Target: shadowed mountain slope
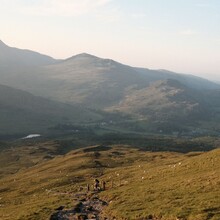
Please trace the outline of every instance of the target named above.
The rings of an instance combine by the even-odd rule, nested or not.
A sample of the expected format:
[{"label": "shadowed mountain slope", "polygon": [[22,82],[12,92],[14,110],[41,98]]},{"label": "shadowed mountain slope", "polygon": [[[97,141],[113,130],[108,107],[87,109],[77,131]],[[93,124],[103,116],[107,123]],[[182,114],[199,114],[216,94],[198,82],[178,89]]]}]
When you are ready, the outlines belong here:
[{"label": "shadowed mountain slope", "polygon": [[27,92],[20,90],[11,88],[7,86],[0,85],[0,134],[8,134],[32,132],[42,132],[46,131],[50,127],[56,125],[59,123],[69,123],[73,122],[77,123],[85,121],[90,121],[102,118],[101,116],[86,109],[83,109],[78,106],[74,106],[61,103],[53,101],[43,98],[35,96]]},{"label": "shadowed mountain slope", "polygon": [[7,45],[0,40],[0,65],[2,70],[2,67],[9,68],[13,68],[21,66],[35,66],[52,64],[58,61],[56,61],[56,60],[51,57],[32,51],[31,50],[21,49],[16,48],[7,46]]}]

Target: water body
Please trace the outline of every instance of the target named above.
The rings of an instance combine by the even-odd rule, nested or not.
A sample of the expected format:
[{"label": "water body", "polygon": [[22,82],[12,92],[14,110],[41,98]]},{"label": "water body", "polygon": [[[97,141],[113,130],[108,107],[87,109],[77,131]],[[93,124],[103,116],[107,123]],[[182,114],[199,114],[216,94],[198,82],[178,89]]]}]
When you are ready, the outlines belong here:
[{"label": "water body", "polygon": [[29,139],[38,137],[42,136],[39,134],[31,134],[27,135],[28,136],[21,138],[24,139]]}]

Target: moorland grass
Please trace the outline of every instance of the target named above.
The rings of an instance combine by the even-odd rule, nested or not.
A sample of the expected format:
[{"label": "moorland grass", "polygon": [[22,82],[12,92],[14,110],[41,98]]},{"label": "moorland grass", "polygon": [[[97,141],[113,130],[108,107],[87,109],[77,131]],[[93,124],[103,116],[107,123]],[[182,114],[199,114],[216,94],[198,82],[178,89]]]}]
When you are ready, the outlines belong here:
[{"label": "moorland grass", "polygon": [[48,219],[55,209],[61,205],[65,205],[66,208],[70,208],[75,204],[74,194],[78,192],[80,186],[85,187],[88,183],[93,185],[93,179],[96,177],[107,182],[107,190],[100,193],[99,196],[110,204],[103,212],[103,216],[120,219],[146,219],[154,216],[164,220],[173,219],[206,220],[210,219],[215,220],[220,219],[220,150],[218,149],[205,153],[200,152],[184,154],[180,153],[162,152],[148,152],[128,146],[120,146],[118,145],[107,148],[101,148],[89,147],[72,151],[62,156],[58,156],[49,160],[44,160],[33,166],[27,167],[11,175],[6,175],[0,179],[0,218],[4,220],[9,219]]}]

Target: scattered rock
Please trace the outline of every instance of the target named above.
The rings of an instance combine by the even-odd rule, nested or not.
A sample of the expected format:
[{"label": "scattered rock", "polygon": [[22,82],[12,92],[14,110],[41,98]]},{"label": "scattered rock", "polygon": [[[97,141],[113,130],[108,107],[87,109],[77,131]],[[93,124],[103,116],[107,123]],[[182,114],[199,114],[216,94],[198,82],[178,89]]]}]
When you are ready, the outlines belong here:
[{"label": "scattered rock", "polygon": [[61,206],[55,209],[56,210],[62,210],[66,207],[65,206]]},{"label": "scattered rock", "polygon": [[95,196],[88,196],[83,198],[79,198],[78,195],[76,195],[77,199],[79,202],[76,206],[69,210],[63,210],[65,206],[61,206],[56,209],[58,212],[52,214],[50,218],[50,220],[78,220],[95,219],[93,220],[104,219],[100,217],[100,213],[101,213],[104,207],[108,205],[108,203],[98,198],[97,194],[93,195]]}]

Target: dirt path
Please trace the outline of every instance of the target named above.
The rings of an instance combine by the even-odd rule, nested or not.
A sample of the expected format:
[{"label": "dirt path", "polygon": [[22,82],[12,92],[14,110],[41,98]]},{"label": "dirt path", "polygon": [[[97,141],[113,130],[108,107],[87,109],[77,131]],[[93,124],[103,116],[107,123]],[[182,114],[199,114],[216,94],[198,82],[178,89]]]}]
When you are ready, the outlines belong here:
[{"label": "dirt path", "polygon": [[107,218],[101,217],[101,213],[104,207],[108,205],[108,203],[98,198],[98,193],[90,194],[91,195],[80,193],[82,194],[76,194],[74,195],[74,199],[78,201],[77,205],[71,209],[67,210],[65,210],[62,206],[58,208],[57,212],[53,213],[50,218],[50,220],[84,220],[88,219],[99,220],[107,220]]}]

